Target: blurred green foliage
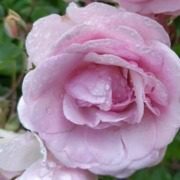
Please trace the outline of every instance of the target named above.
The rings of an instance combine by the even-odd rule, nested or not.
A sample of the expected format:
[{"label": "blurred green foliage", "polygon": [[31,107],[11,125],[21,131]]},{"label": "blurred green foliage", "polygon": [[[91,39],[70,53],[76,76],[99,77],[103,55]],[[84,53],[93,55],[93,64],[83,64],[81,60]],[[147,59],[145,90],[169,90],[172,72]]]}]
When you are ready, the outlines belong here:
[{"label": "blurred green foliage", "polygon": [[[23,19],[26,23],[28,27],[31,27],[33,21],[39,18],[47,15],[53,13],[64,14],[67,4],[62,0],[19,0],[21,1],[13,0],[1,0],[0,3],[0,128],[4,128],[8,130],[16,131],[20,128],[20,124],[18,120],[16,109],[17,103],[21,93],[21,85],[22,79],[26,71],[26,59],[27,59],[24,46],[24,38],[10,38],[5,31],[4,26],[4,20],[7,15],[9,9],[11,9],[18,13]],[[129,180],[180,180],[180,134],[178,134],[175,139],[173,143],[169,146],[165,157],[161,164],[155,167],[150,168],[142,170],[134,174]],[[180,17],[175,19],[172,25],[173,27],[173,32],[172,32],[174,39],[171,45],[178,55],[180,55]],[[100,177],[99,180],[115,180],[115,178],[109,177]]]},{"label": "blurred green foliage", "polygon": [[[11,38],[8,34],[4,26],[5,19],[8,15],[8,12],[10,9],[18,13],[22,18],[26,24],[28,30],[31,28],[32,22],[41,17],[48,15],[52,13],[64,14],[67,5],[68,4],[61,0],[50,0],[52,1],[44,0],[23,0],[19,1],[15,0],[1,0],[0,3],[0,128],[3,128],[17,130],[21,127],[19,123],[14,123],[14,121],[17,122],[16,109],[17,104],[19,97],[21,93],[21,85],[22,79],[26,71],[26,59],[27,59],[24,45],[25,41],[24,38],[27,32],[23,32],[24,36],[19,37],[15,38]],[[3,105],[6,104],[6,106]]]}]

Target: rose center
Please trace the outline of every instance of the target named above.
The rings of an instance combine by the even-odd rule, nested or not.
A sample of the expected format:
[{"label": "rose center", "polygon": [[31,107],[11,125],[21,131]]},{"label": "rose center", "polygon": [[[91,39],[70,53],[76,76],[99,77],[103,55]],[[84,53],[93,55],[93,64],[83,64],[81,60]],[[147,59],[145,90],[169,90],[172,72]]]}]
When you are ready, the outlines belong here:
[{"label": "rose center", "polygon": [[77,71],[74,73],[70,80],[66,85],[66,93],[75,99],[78,106],[83,107],[97,107],[102,110],[106,111],[119,109],[124,108],[125,104],[127,104],[126,101],[131,101],[132,95],[132,91],[128,84],[128,80],[127,82],[128,76],[128,71],[122,71],[120,68],[116,67],[94,65],[90,65],[83,70]]}]

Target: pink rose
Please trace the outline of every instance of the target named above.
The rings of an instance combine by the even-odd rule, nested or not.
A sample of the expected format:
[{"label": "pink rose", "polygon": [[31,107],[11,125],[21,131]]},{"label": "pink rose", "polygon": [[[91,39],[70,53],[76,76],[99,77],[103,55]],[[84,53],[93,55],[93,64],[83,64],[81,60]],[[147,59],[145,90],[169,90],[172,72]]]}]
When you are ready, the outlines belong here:
[{"label": "pink rose", "polygon": [[165,14],[176,15],[180,15],[180,0],[114,0],[118,2],[119,2],[120,6],[124,7],[128,10],[135,12],[137,12],[143,14]]},{"label": "pink rose", "polygon": [[147,17],[117,9],[114,7],[99,3],[93,3],[81,9],[72,2],[67,9],[66,16],[60,16],[55,14],[42,18],[36,22],[27,38],[26,45],[30,60],[37,67],[26,75],[23,85],[23,96],[19,102],[18,111],[22,123],[26,128],[38,133],[45,142],[47,147],[60,162],[69,167],[87,169],[94,173],[101,174],[106,174],[118,177],[124,177],[128,176],[138,169],[154,165],[161,161],[167,146],[173,139],[180,125],[180,87],[178,83],[180,78],[180,66],[179,57],[167,46],[170,44],[168,35],[162,27],[155,21]]}]

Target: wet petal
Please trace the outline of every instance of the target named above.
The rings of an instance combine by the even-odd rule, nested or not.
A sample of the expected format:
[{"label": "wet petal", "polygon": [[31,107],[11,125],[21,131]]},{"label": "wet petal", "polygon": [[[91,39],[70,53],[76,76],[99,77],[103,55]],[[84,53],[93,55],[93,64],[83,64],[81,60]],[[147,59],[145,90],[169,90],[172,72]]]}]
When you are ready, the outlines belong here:
[{"label": "wet petal", "polygon": [[52,161],[46,162],[38,161],[35,163],[22,174],[17,180],[39,180],[97,180],[97,177],[89,172],[85,170],[75,169],[67,168],[56,164],[56,163]]},{"label": "wet petal", "polygon": [[26,43],[26,48],[31,61],[36,65],[38,65],[49,55],[52,50],[52,49],[56,43],[58,38],[65,32],[70,28],[73,26],[71,21],[67,18],[60,16],[56,14],[52,14],[52,15],[47,16],[40,19],[33,24],[33,27],[27,38]]},{"label": "wet petal", "polygon": [[[0,160],[1,158],[0,164],[0,168],[6,171],[21,171],[25,169],[31,165],[33,163],[39,159],[43,158],[42,157],[40,145],[38,141],[35,136],[31,133],[26,133],[24,134],[13,134],[13,136],[8,138],[4,137],[1,139],[0,140]],[[0,134],[3,134],[3,132],[0,132]]]},{"label": "wet petal", "polygon": [[[142,16],[137,14],[125,11],[117,11],[120,9],[111,6],[100,3],[92,3],[85,7],[87,8],[82,8],[78,7],[74,4],[71,4],[67,10],[68,14],[68,15],[71,19],[77,23],[84,23],[97,27],[101,26],[108,27],[109,32],[110,31],[114,31],[112,30],[115,29],[122,25],[129,27],[136,30],[147,42],[153,40],[157,40],[162,42],[168,45],[170,45],[170,41],[168,35],[165,31],[163,27],[155,21],[147,17]],[[106,12],[105,9],[109,9]],[[91,16],[88,16],[90,12]]]}]

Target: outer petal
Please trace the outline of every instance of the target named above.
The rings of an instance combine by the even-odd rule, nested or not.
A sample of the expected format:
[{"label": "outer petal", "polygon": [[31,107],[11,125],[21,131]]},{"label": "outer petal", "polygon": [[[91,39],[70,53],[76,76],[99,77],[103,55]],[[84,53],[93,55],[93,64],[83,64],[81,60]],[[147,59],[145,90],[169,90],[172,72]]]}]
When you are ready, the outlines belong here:
[{"label": "outer petal", "polygon": [[[62,87],[72,71],[81,65],[84,65],[84,62],[82,61],[81,60],[83,56],[81,54],[73,53],[70,54],[64,53],[63,54],[46,59],[46,61],[42,64],[33,70],[28,73],[25,78],[23,84],[23,93],[24,99],[27,103],[36,100],[42,95],[43,95],[49,91],[49,89],[51,89],[62,92]],[[73,65],[76,64],[76,66]]]},{"label": "outer petal", "polygon": [[154,149],[146,156],[140,159],[133,161],[128,168],[131,169],[138,170],[136,169],[141,169],[147,167],[147,163],[149,168],[150,167],[153,166],[157,164],[163,159],[166,149],[167,148],[162,148],[164,149]]},{"label": "outer petal", "polygon": [[[74,54],[63,54],[65,55],[58,56],[48,60],[44,63],[39,66],[34,70],[28,73],[24,80],[23,87],[23,95],[24,103],[21,102],[19,108],[20,114],[19,112],[21,122],[29,129],[39,131],[54,132],[63,131],[67,131],[72,128],[72,124],[67,121],[65,121],[64,116],[62,112],[62,100],[64,92],[63,85],[65,81],[66,81],[68,77],[70,72],[79,65],[83,64],[83,62],[79,60],[81,56]],[[26,111],[28,107],[28,112]],[[76,66],[73,65],[76,64]]]},{"label": "outer petal", "polygon": [[158,79],[160,79],[163,83],[167,89],[168,95],[168,107],[164,108],[162,111],[161,115],[157,118],[156,125],[157,131],[156,144],[157,148],[162,148],[164,147],[172,141],[177,131],[180,126],[180,108],[179,110],[180,102],[179,103],[180,95],[180,86],[175,82],[178,82],[180,78],[180,70],[179,57],[172,51],[166,46],[163,44],[158,42],[154,42],[152,46],[154,47],[149,51],[145,52],[144,53],[143,57],[145,57],[143,62],[144,64],[144,68],[149,68],[149,71],[154,73]]},{"label": "outer petal", "polygon": [[18,107],[18,115],[20,120],[24,127],[31,130],[32,131],[34,131],[35,130],[33,126],[32,122],[31,122],[29,117],[31,112],[31,106],[29,109],[26,103],[25,104],[24,100],[22,96],[19,101],[18,105],[17,109]]},{"label": "outer petal", "polygon": [[150,166],[153,166],[159,163],[162,159],[164,157],[165,149],[160,149],[162,150],[154,150],[146,156],[142,158],[135,161],[132,161],[127,168],[124,169],[116,172],[114,175],[119,178],[125,178],[130,176],[136,171],[139,169],[143,169],[143,168],[147,167],[147,163],[149,167]]},{"label": "outer petal", "polygon": [[38,161],[35,163],[29,168],[24,172],[22,176],[17,179],[20,180],[59,180],[97,180],[97,177],[89,172],[78,169],[74,169],[63,167],[56,165],[53,161],[47,162]]},{"label": "outer petal", "polygon": [[135,0],[117,0],[117,2],[119,2],[122,7],[126,8],[126,9],[131,11],[136,12],[143,14],[158,14],[163,13],[170,14],[174,14],[178,11],[180,10],[180,0],[143,0],[139,1]]},{"label": "outer petal", "polygon": [[129,126],[126,128],[122,128],[122,138],[126,148],[128,156],[129,159],[131,160],[140,158],[148,154],[149,154],[154,147],[156,138],[156,131],[158,131],[155,126],[155,124],[151,116],[148,115],[148,113],[146,114],[144,114],[144,119],[143,117],[142,122],[136,125]]},{"label": "outer petal", "polygon": [[0,133],[2,139],[0,139],[0,148],[1,146],[0,157],[1,161],[0,162],[0,168],[6,171],[21,171],[27,168],[28,167],[37,160],[41,158],[42,158],[42,156],[40,152],[40,145],[39,143],[33,134],[29,133],[21,134],[16,134],[8,133],[12,137],[5,137],[4,135],[4,131],[1,130]]},{"label": "outer petal", "polygon": [[[125,59],[130,60],[139,61],[137,60],[141,58],[135,50],[135,46],[137,46],[138,39],[135,38],[134,41],[128,42],[128,43],[123,40],[118,39],[120,40],[105,38],[107,39],[102,39],[90,40],[81,44],[74,44],[69,47],[64,51],[67,53],[82,53],[86,54],[90,52],[93,52],[101,54],[112,54],[118,56],[119,56]],[[131,45],[133,44],[134,46]]]},{"label": "outer petal", "polygon": [[[55,156],[60,161],[67,166],[72,167],[77,167],[90,169],[92,172],[100,174],[108,174],[113,175],[119,171],[126,168],[128,164],[135,160],[142,158],[147,155],[153,150],[155,142],[156,134],[156,130],[155,123],[150,119],[144,119],[141,123],[135,126],[133,125],[126,126],[126,125],[121,128],[110,128],[94,130],[89,128],[83,128],[77,127],[69,133],[57,134],[52,135],[50,134],[41,134],[41,137],[46,141],[47,145],[51,151]],[[75,152],[74,147],[78,147]],[[93,140],[96,139],[96,141]]]},{"label": "outer petal", "polygon": [[170,41],[168,35],[165,31],[163,27],[155,21],[147,17],[125,11],[118,11],[118,9],[114,7],[100,3],[92,3],[87,6],[84,8],[80,8],[75,5],[72,2],[67,9],[67,13],[70,18],[75,22],[79,24],[80,23],[84,23],[96,27],[100,28],[104,26],[106,30],[107,26],[109,31],[113,31],[113,29],[117,29],[121,25],[129,27],[136,30],[147,42],[153,40],[158,40],[166,44],[170,45]]},{"label": "outer petal", "polygon": [[26,47],[28,54],[30,57],[30,61],[36,65],[40,64],[49,54],[52,50],[53,46],[56,44],[57,40],[59,37],[60,36],[70,28],[73,26],[71,20],[66,17],[64,17],[54,14],[44,17],[40,19],[33,24],[33,27],[27,38],[26,43]]}]

